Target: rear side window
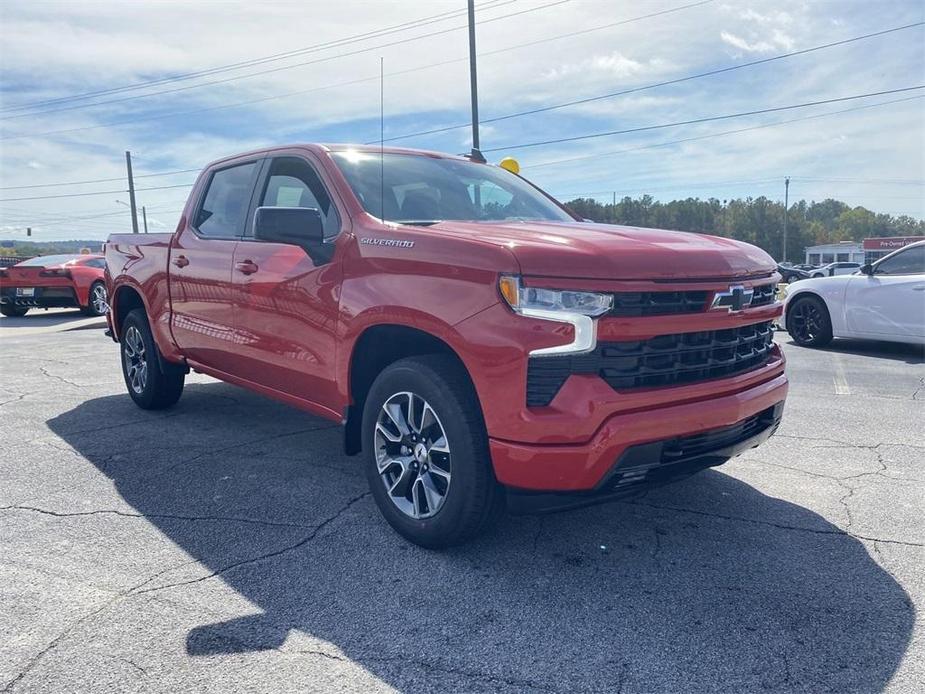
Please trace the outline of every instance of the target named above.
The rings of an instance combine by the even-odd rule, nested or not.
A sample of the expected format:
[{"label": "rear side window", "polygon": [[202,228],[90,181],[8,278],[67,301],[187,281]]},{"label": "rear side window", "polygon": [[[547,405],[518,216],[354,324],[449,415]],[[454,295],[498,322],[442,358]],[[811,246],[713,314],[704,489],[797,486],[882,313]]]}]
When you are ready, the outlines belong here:
[{"label": "rear side window", "polygon": [[105,259],[101,258],[95,258],[97,259],[92,259],[85,262],[84,264],[90,267],[101,269],[105,269]]},{"label": "rear side window", "polygon": [[925,246],[919,246],[901,251],[894,256],[877,264],[875,270],[875,274],[880,275],[896,275],[925,274]]},{"label": "rear side window", "polygon": [[213,174],[204,198],[195,219],[194,227],[202,236],[219,238],[224,237],[235,237],[243,234],[246,216],[253,188],[258,162],[252,162],[217,171]]},{"label": "rear side window", "polygon": [[317,174],[308,162],[297,157],[281,157],[273,160],[267,179],[266,186],[259,206],[266,207],[296,207],[317,209],[321,217],[326,240],[336,237],[340,231],[340,219],[332,200]]}]

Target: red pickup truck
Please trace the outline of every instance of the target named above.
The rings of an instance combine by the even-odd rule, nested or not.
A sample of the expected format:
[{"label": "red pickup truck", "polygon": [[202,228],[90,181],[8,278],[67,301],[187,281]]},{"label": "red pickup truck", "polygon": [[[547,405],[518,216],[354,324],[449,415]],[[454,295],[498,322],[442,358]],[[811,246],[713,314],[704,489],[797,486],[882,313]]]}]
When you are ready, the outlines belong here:
[{"label": "red pickup truck", "polygon": [[772,322],[782,314],[774,292],[779,277],[774,261],[759,248],[723,237],[586,223],[526,180],[508,171],[470,158],[411,150],[357,146],[296,145],[251,152],[214,162],[199,175],[174,234],[113,235],[106,245],[110,332],[120,344],[127,392],[141,408],[165,408],[177,401],[190,368],[343,423],[346,453],[362,453],[372,494],[387,521],[407,539],[430,548],[459,543],[486,529],[506,506],[514,512],[552,510],[615,498],[719,464],[768,438],[779,424],[787,391],[783,356],[773,341]]}]

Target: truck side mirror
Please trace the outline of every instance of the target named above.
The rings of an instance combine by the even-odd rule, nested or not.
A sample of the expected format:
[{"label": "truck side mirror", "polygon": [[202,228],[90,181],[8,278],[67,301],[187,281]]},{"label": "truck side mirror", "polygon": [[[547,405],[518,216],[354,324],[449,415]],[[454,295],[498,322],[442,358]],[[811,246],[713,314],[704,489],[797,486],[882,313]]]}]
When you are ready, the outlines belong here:
[{"label": "truck side mirror", "polygon": [[283,243],[303,246],[308,243],[319,244],[323,242],[323,227],[319,211],[314,208],[284,207],[260,207],[256,209],[254,235],[256,239],[270,242]]},{"label": "truck side mirror", "polygon": [[318,264],[329,261],[333,251],[333,246],[329,247],[325,246],[323,225],[319,210],[315,208],[287,207],[258,207],[255,214],[254,238],[265,242],[280,243],[299,246]]}]

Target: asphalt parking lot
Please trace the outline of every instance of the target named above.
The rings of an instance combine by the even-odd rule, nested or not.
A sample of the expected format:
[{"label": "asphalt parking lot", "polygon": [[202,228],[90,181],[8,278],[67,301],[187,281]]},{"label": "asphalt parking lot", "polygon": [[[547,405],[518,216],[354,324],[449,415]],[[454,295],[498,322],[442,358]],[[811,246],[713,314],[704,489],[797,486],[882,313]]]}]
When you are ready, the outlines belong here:
[{"label": "asphalt parking lot", "polygon": [[925,606],[925,361],[917,348],[840,341],[824,352],[797,348],[781,333],[793,386],[780,432],[767,444],[717,469],[630,501],[550,516],[506,518],[495,533],[471,545],[442,553],[424,551],[402,541],[378,516],[356,459],[342,456],[339,427],[203,376],[191,376],[178,407],[163,413],[142,412],[125,396],[116,347],[103,336],[99,321],[58,312],[0,321],[0,688],[5,692],[311,692],[348,691],[857,692],[921,692],[925,678],[925,631],[919,614]]}]

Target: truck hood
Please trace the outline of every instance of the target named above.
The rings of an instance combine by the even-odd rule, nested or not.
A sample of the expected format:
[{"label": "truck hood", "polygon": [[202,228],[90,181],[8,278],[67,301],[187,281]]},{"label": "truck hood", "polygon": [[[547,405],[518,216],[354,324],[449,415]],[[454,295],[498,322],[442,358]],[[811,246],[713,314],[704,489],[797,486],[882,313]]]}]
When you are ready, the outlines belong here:
[{"label": "truck hood", "polygon": [[730,279],[772,273],[777,265],[766,252],[752,245],[731,239],[694,233],[589,223],[525,222],[503,222],[495,223],[444,221],[429,227],[430,231],[465,236],[506,247],[513,253],[524,275],[577,278],[631,280]]}]

